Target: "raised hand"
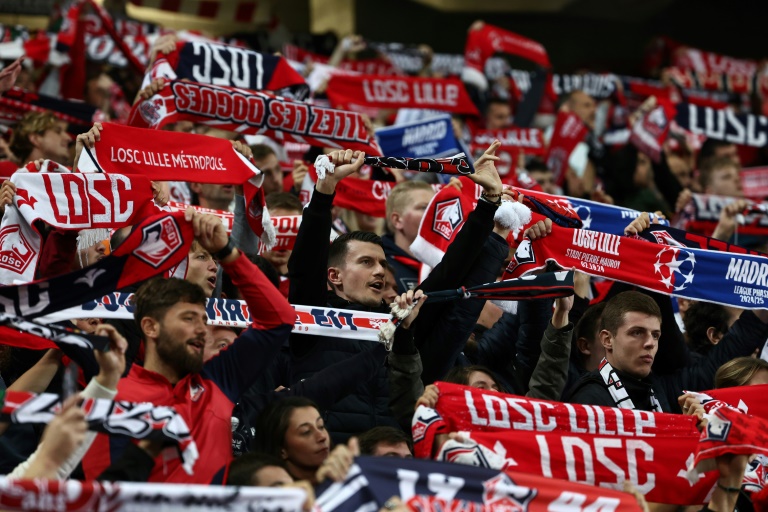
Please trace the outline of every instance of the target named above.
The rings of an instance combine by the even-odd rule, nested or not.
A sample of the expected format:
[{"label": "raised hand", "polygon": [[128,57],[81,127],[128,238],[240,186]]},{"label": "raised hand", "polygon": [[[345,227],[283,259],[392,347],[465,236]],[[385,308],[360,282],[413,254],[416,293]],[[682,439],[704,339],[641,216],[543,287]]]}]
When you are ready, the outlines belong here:
[{"label": "raised hand", "polygon": [[534,224],[525,231],[524,236],[528,237],[533,241],[546,236],[551,233],[552,229],[552,223],[551,219],[547,218]]},{"label": "raised hand", "polygon": [[150,98],[159,92],[165,85],[165,79],[161,78],[158,78],[153,80],[150,84],[139,91],[134,101],[134,104],[140,101],[146,100]]},{"label": "raised hand", "polygon": [[253,154],[251,148],[246,144],[242,142],[238,141],[231,141],[233,146],[236,151],[244,156],[247,160],[251,160],[253,158]]},{"label": "raised hand", "polygon": [[293,187],[295,191],[300,191],[305,177],[309,169],[305,162],[301,160],[293,160],[293,167],[292,171]]},{"label": "raised hand", "polygon": [[332,151],[327,155],[331,163],[335,165],[334,173],[326,173],[325,178],[317,182],[316,189],[320,192],[326,194],[334,194],[337,183],[346,177],[359,171],[364,163],[365,153],[361,151],[344,150]]},{"label": "raised hand", "polygon": [[125,353],[128,347],[126,339],[116,330],[114,326],[107,324],[100,324],[92,334],[109,337],[110,343],[108,350],[104,351],[94,350],[94,355],[99,365],[100,369],[99,374],[95,377],[98,383],[105,388],[115,390],[118,382],[125,370]]},{"label": "raised hand", "polygon": [[2,69],[0,72],[0,95],[13,87],[22,68],[21,63],[23,57],[19,57],[16,61]]},{"label": "raised hand", "polygon": [[354,461],[354,457],[360,455],[359,445],[356,437],[351,437],[347,445],[339,445],[335,447],[316,472],[316,481],[319,483],[328,478],[335,482],[340,482],[344,480],[350,468]]},{"label": "raised hand", "polygon": [[[195,238],[206,251],[213,255],[223,249],[228,244],[229,238],[226,229],[218,217],[208,214],[202,214],[189,206],[185,212],[185,220],[192,223],[195,236]],[[231,254],[221,261],[226,263],[235,259],[239,254],[237,249],[234,249]]]},{"label": "raised hand", "polygon": [[475,173],[467,176],[474,182],[482,186],[485,193],[490,196],[499,197],[502,191],[502,183],[494,162],[502,160],[495,153],[502,144],[497,140],[474,162]]},{"label": "raised hand", "polygon": [[401,326],[405,329],[409,329],[413,322],[418,316],[420,308],[424,304],[426,297],[421,289],[415,292],[412,290],[408,291],[395,298],[395,301],[401,309],[405,309],[415,303],[416,304],[409,316],[402,320]]},{"label": "raised hand", "polygon": [[79,159],[84,147],[88,147],[89,149],[93,149],[95,142],[100,141],[100,135],[102,128],[103,130],[102,124],[97,122],[93,126],[88,132],[80,134],[76,137],[76,145],[75,156],[73,166],[73,172],[76,172]]},{"label": "raised hand", "polygon": [[436,385],[431,384],[426,387],[422,395],[416,402],[415,407],[417,408],[421,405],[434,409],[437,403],[439,396],[439,391]]}]

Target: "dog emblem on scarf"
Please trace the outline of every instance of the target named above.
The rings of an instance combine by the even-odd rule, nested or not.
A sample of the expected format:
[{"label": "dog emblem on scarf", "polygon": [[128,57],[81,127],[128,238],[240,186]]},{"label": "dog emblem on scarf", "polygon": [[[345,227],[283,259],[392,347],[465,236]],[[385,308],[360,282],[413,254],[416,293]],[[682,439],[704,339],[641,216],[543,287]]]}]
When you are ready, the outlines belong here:
[{"label": "dog emblem on scarf", "polygon": [[23,273],[29,265],[33,259],[34,254],[30,245],[21,233],[21,228],[17,225],[9,225],[0,230],[0,267],[19,274]]},{"label": "dog emblem on scarf", "polygon": [[530,502],[537,496],[537,490],[518,485],[507,475],[503,473],[493,478],[483,482],[484,491],[483,494],[483,504],[490,508],[514,512],[524,512],[528,510]]},{"label": "dog emblem on scarf", "polygon": [[731,429],[732,424],[731,421],[723,417],[718,413],[716,412],[710,416],[707,426],[700,441],[710,441],[725,442]]},{"label": "dog emblem on scarf", "polygon": [[[530,239],[526,238],[520,243],[515,252],[514,256],[514,260],[518,265],[526,263],[531,263],[536,261],[536,259],[533,251],[533,247]],[[510,267],[512,267],[512,262],[510,262]]]},{"label": "dog emblem on scarf", "polygon": [[183,244],[178,226],[172,217],[165,217],[143,228],[142,233],[142,241],[139,247],[134,253],[137,257],[155,268],[159,267],[179,249]]},{"label": "dog emblem on scarf", "polygon": [[433,231],[443,237],[447,240],[451,240],[455,230],[463,223],[463,216],[459,197],[448,200],[437,203],[435,211],[435,218],[433,224]]}]

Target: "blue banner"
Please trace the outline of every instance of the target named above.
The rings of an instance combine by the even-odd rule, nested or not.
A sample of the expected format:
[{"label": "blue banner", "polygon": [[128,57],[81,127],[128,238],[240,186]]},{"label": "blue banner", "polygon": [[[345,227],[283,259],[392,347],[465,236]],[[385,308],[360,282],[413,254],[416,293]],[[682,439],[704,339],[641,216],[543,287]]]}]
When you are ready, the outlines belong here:
[{"label": "blue banner", "polygon": [[450,115],[440,115],[422,121],[383,128],[376,130],[376,137],[384,155],[394,157],[409,157],[413,158],[432,157],[443,157],[452,156],[463,151],[454,136],[451,121]]},{"label": "blue banner", "polygon": [[[639,216],[642,213],[632,209],[605,204],[583,199],[567,197],[572,209],[576,211],[582,221],[582,229],[602,232],[617,235],[624,235],[624,230],[630,222]],[[666,226],[670,225],[668,221],[660,218],[654,213],[649,212],[652,223],[655,219],[661,225]]]}]

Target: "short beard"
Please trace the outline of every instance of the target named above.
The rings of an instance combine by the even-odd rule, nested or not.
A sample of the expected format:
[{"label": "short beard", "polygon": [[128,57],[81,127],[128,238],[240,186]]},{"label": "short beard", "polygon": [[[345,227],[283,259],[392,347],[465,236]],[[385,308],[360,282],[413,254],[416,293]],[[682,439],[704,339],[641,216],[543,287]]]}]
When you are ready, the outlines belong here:
[{"label": "short beard", "polygon": [[203,366],[204,351],[201,351],[199,356],[190,353],[186,348],[187,339],[180,343],[173,341],[161,327],[156,343],[156,350],[158,355],[163,362],[174,369],[180,378],[190,374],[201,373]]}]

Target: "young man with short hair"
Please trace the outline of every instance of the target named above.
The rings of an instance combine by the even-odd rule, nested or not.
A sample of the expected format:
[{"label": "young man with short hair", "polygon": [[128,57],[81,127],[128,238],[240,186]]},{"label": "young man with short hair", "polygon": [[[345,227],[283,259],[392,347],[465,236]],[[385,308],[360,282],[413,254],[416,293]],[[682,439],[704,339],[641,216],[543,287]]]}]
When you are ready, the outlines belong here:
[{"label": "young man with short hair", "polygon": [[740,198],[744,197],[740,176],[740,166],[727,156],[712,157],[703,161],[699,170],[699,177],[701,188],[705,194],[710,194]]},{"label": "young man with short hair", "polygon": [[415,288],[419,281],[422,262],[417,259],[410,250],[410,246],[418,235],[419,226],[426,209],[435,193],[430,184],[420,181],[405,181],[395,186],[387,197],[386,206],[386,218],[387,232],[382,238],[387,261],[394,271],[398,291],[402,293]]},{"label": "young man with short hair", "polygon": [[367,431],[358,436],[358,441],[361,455],[382,456],[404,458],[412,458],[412,442],[409,436],[400,429],[384,426],[378,426]]},{"label": "young man with short hair", "polygon": [[10,151],[18,158],[20,167],[31,161],[39,159],[48,159],[65,166],[71,166],[72,162],[70,147],[72,137],[67,131],[68,124],[54,116],[51,112],[46,111],[42,112],[31,112],[25,115],[14,129],[10,145]]},{"label": "young man with short hair", "polygon": [[720,343],[713,348],[700,362],[679,369],[673,373],[662,375],[654,375],[651,370],[659,347],[658,342],[661,335],[661,312],[655,301],[646,294],[635,291],[627,291],[618,294],[608,301],[601,316],[599,338],[605,350],[605,356],[598,369],[586,374],[568,395],[564,401],[577,403],[660,412],[681,412],[675,399],[684,391],[698,391],[713,388],[715,371],[719,366],[735,357],[750,354],[763,345],[768,333],[768,310],[745,311]]}]

